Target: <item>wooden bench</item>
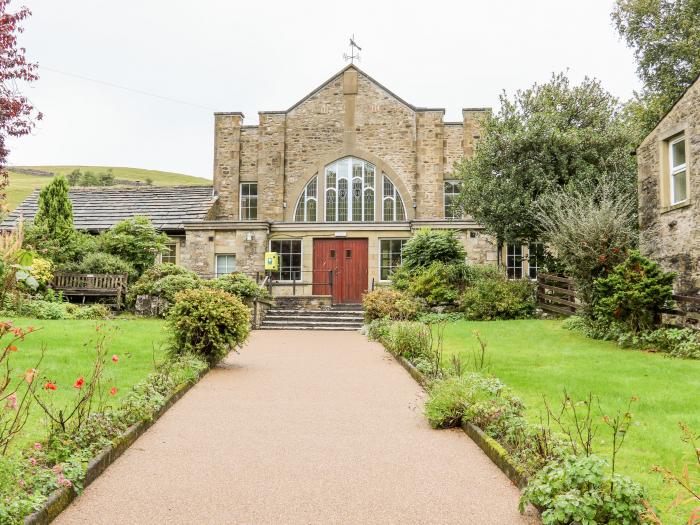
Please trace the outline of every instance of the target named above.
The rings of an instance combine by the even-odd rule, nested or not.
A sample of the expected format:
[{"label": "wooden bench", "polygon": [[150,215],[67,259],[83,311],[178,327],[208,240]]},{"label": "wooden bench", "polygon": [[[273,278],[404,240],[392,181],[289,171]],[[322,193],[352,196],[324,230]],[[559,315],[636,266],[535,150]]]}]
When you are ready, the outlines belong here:
[{"label": "wooden bench", "polygon": [[123,299],[126,292],[128,275],[93,274],[56,273],[54,277],[52,284],[54,290],[62,292],[65,297],[82,297],[83,304],[86,297],[115,297],[117,310],[121,308]]}]

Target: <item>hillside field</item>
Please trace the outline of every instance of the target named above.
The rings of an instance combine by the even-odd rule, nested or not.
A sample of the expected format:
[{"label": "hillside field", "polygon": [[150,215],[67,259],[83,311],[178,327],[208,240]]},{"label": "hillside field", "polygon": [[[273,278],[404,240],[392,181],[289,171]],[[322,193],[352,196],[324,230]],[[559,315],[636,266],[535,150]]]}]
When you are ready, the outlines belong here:
[{"label": "hillside field", "polygon": [[126,167],[88,166],[73,165],[75,166],[14,166],[8,169],[11,184],[7,187],[8,206],[11,211],[35,189],[45,186],[52,178],[47,176],[13,172],[12,168],[29,169],[44,171],[60,175],[66,175],[77,168],[83,171],[104,172],[111,169],[116,179],[139,181],[145,182],[148,177],[153,181],[153,185],[162,186],[185,185],[198,185],[211,184],[211,180],[177,173]]}]

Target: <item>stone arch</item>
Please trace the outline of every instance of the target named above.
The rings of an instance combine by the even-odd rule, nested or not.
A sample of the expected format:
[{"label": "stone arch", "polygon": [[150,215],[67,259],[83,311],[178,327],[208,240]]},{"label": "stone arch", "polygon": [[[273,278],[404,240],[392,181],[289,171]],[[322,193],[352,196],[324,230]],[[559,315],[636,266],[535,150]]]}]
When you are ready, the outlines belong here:
[{"label": "stone arch", "polygon": [[[309,167],[300,178],[288,187],[285,192],[285,201],[287,205],[284,214],[284,221],[293,221],[297,203],[302,192],[314,176],[319,176],[317,190],[319,196],[317,210],[318,223],[322,223],[325,216],[325,199],[320,197],[325,194],[325,181],[323,175],[326,166],[345,157],[354,157],[369,162],[374,165],[379,173],[385,173],[394,185],[401,196],[403,201],[408,221],[415,219],[415,210],[413,206],[414,197],[404,182],[390,165],[375,155],[359,148],[341,148],[319,158],[318,162],[314,165]],[[381,208],[377,208],[377,216],[381,216]],[[375,193],[380,194],[381,190]],[[378,183],[376,188],[380,188]],[[378,178],[381,183],[381,177]]]}]

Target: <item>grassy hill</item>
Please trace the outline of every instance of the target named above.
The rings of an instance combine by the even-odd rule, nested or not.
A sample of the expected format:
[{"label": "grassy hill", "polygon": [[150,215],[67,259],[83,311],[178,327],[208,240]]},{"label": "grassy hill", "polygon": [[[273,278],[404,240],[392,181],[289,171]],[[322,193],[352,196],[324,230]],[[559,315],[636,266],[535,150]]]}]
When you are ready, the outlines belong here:
[{"label": "grassy hill", "polygon": [[[150,179],[153,185],[162,186],[211,184],[211,180],[177,173],[143,169],[123,167],[91,166],[16,166],[15,168],[51,173],[58,175],[66,175],[77,168],[82,171],[103,172],[111,169],[116,179],[145,182]],[[9,168],[10,185],[7,189],[8,207],[12,210],[35,189],[45,186],[51,180],[50,176],[36,174],[18,173]]]}]

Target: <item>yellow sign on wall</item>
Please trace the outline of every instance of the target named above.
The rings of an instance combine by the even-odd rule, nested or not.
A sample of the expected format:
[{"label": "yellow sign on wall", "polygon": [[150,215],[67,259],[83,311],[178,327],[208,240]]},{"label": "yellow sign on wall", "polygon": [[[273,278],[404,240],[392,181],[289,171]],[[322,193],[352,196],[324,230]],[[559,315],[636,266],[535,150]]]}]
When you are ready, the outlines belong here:
[{"label": "yellow sign on wall", "polygon": [[279,269],[279,254],[276,252],[265,252],[265,270],[278,271]]}]

